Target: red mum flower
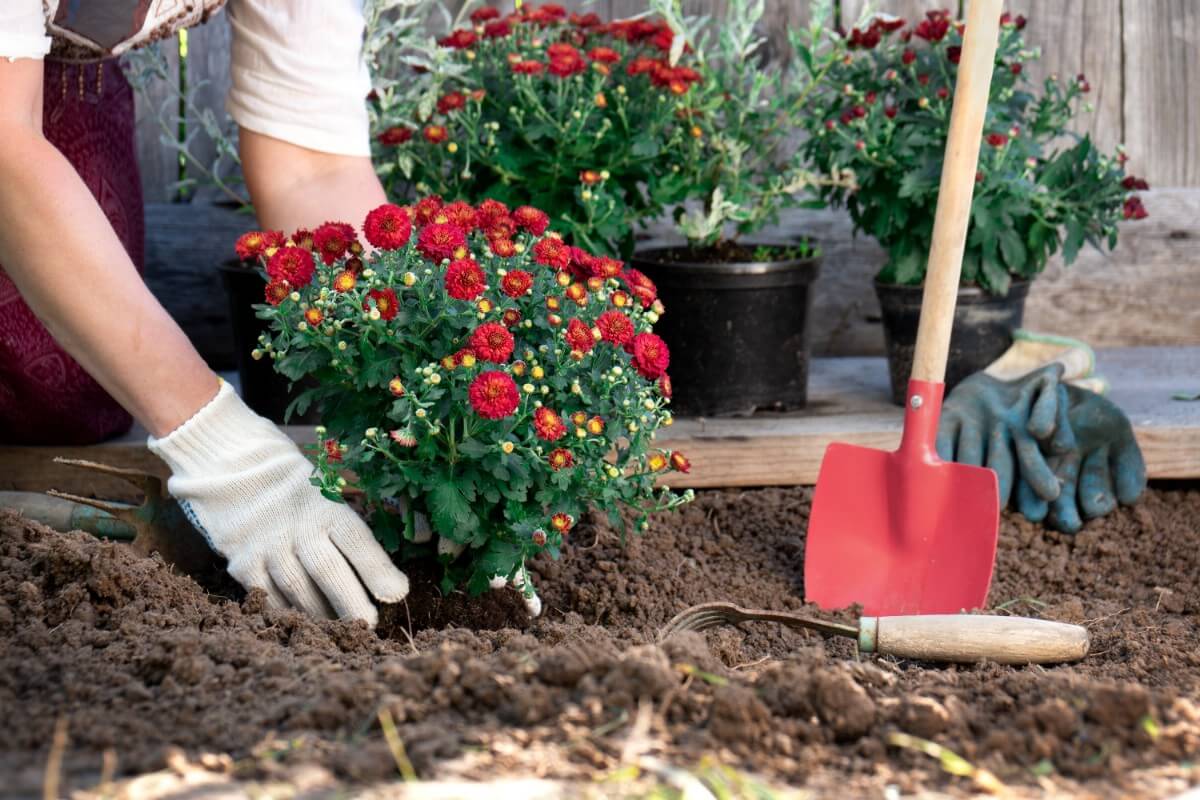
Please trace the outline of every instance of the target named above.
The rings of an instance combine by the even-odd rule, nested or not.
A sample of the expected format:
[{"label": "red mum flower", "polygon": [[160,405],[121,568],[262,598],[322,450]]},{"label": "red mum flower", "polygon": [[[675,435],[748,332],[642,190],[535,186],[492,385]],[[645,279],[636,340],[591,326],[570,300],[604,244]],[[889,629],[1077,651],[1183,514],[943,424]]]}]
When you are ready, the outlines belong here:
[{"label": "red mum flower", "polygon": [[649,380],[654,380],[660,377],[665,371],[669,364],[669,353],[666,343],[657,335],[650,333],[642,333],[634,337],[632,344],[633,363],[635,368],[641,375]]},{"label": "red mum flower", "polygon": [[571,350],[587,353],[593,348],[594,340],[591,330],[583,321],[577,318],[571,318],[563,335]]},{"label": "red mum flower", "polygon": [[508,238],[497,237],[489,239],[489,246],[494,255],[504,258],[508,258],[513,257],[516,253],[515,244]]},{"label": "red mum flower", "polygon": [[[264,231],[263,234],[265,244],[268,253],[274,248],[282,247],[287,244],[287,240],[282,231]],[[300,246],[300,241],[294,240],[297,245]],[[303,232],[302,228],[298,233]]]},{"label": "red mum flower", "polygon": [[511,68],[512,72],[517,74],[532,75],[537,75],[542,73],[544,69],[544,65],[540,62],[529,60],[522,60],[511,63]]},{"label": "red mum flower", "polygon": [[611,64],[620,61],[621,57],[617,51],[611,48],[602,46],[597,46],[588,52],[588,58],[595,62]]},{"label": "red mum flower", "polygon": [[264,254],[268,247],[266,237],[262,231],[251,231],[240,236],[235,244],[235,251],[239,259],[244,261],[256,258]]},{"label": "red mum flower", "polygon": [[474,208],[469,204],[463,201],[455,201],[443,207],[440,211],[439,216],[444,217],[446,222],[456,226],[468,233],[476,228],[478,224],[478,216]]},{"label": "red mum flower", "polygon": [[412,129],[402,126],[392,126],[380,133],[377,138],[380,143],[386,146],[398,146],[411,140],[413,133]]},{"label": "red mum flower", "polygon": [[659,389],[662,396],[667,399],[671,399],[673,394],[673,386],[670,377],[665,372],[659,379]]},{"label": "red mum flower", "polygon": [[449,258],[461,258],[466,249],[466,237],[464,231],[456,225],[440,223],[433,223],[422,228],[418,236],[417,245],[418,250],[428,259],[437,263]]},{"label": "red mum flower", "polygon": [[901,59],[903,64],[908,65],[912,64],[917,59],[916,53],[911,49],[905,49],[902,54]]},{"label": "red mum flower", "polygon": [[1022,73],[1023,69],[1022,64],[1018,63],[1013,63],[1010,67],[1010,71],[1013,76],[1018,76]]},{"label": "red mum flower", "polygon": [[563,448],[556,448],[547,455],[547,460],[551,468],[556,471],[566,468],[571,468],[574,464],[574,460],[573,455],[570,451]]},{"label": "red mum flower", "polygon": [[502,314],[501,318],[504,325],[510,328],[515,327],[522,319],[521,313],[516,309],[507,309]]},{"label": "red mum flower", "polygon": [[275,280],[268,283],[265,288],[265,298],[266,302],[273,306],[278,306],[290,295],[291,289],[286,281]]},{"label": "red mum flower", "polygon": [[580,172],[579,178],[582,183],[586,185],[594,185],[602,179],[600,173],[594,170],[584,170]]},{"label": "red mum flower", "polygon": [[986,136],[986,140],[989,145],[997,148],[1002,147],[1008,142],[1008,138],[1005,134],[997,133],[991,133]]},{"label": "red mum flower", "polygon": [[482,7],[472,12],[470,16],[471,21],[477,24],[481,24],[485,22],[499,18],[501,14],[499,10],[493,7]]},{"label": "red mum flower", "polygon": [[581,53],[574,46],[561,42],[550,45],[547,49],[547,54],[549,58],[549,72],[558,77],[569,77],[586,71],[587,65]]},{"label": "red mum flower", "polygon": [[455,49],[465,49],[474,45],[477,40],[477,36],[473,31],[467,30],[456,30],[449,35],[439,40],[438,45]]},{"label": "red mum flower", "polygon": [[551,526],[557,531],[565,535],[573,527],[574,521],[570,515],[563,513],[555,513],[551,519]]},{"label": "red mum flower", "polygon": [[445,114],[465,108],[466,98],[461,92],[454,91],[446,94],[437,100],[437,109],[439,113]]},{"label": "red mum flower", "polygon": [[549,224],[549,216],[541,210],[528,206],[520,206],[512,212],[512,220],[518,226],[528,231],[535,236],[541,236],[546,230]]},{"label": "red mum flower", "polygon": [[495,363],[503,363],[511,357],[515,344],[513,335],[502,325],[498,323],[491,322],[482,324],[470,335],[470,347],[478,358]]},{"label": "red mum flower", "polygon": [[482,294],[486,288],[486,279],[478,264],[472,259],[462,259],[452,263],[447,269],[444,281],[446,290],[450,297],[460,300],[472,300]]},{"label": "red mum flower", "polygon": [[572,283],[566,290],[566,296],[581,307],[586,306],[588,302],[587,288],[582,283]]},{"label": "red mum flower", "polygon": [[602,339],[620,347],[624,347],[633,341],[635,332],[632,322],[626,315],[618,311],[607,311],[600,315],[596,322],[596,326],[600,330]]},{"label": "red mum flower", "polygon": [[533,422],[536,434],[540,438],[546,441],[555,441],[563,437],[566,433],[566,427],[561,417],[554,411],[544,406],[536,409]]},{"label": "red mum flower", "polygon": [[317,308],[311,307],[305,311],[304,316],[305,322],[311,326],[316,327],[324,320],[324,314]]},{"label": "red mum flower", "polygon": [[437,195],[433,195],[420,199],[413,208],[413,214],[418,225],[427,225],[433,222],[443,205],[443,201],[441,197]]},{"label": "red mum flower", "polygon": [[589,12],[585,14],[572,13],[569,18],[571,23],[577,27],[584,29],[589,29],[599,27],[603,24],[599,15],[594,12]]},{"label": "red mum flower", "polygon": [[879,25],[873,21],[866,31],[859,30],[858,28],[853,28],[848,38],[848,47],[853,48],[872,49],[880,43],[881,39],[881,30]]},{"label": "red mum flower", "polygon": [[484,36],[487,38],[503,38],[508,36],[512,33],[512,28],[510,22],[506,20],[500,20],[487,24],[484,28]]},{"label": "red mum flower", "polygon": [[477,415],[487,419],[501,419],[512,415],[518,407],[520,398],[518,389],[512,378],[504,372],[496,371],[486,371],[479,374],[472,382],[468,391],[469,400]]},{"label": "red mum flower", "polygon": [[324,441],[324,448],[328,461],[333,462],[341,462],[343,459],[340,446],[336,440],[331,439]]},{"label": "red mum flower", "polygon": [[489,230],[509,219],[510,211],[508,206],[500,201],[492,199],[485,199],[477,208],[478,226],[485,230]]},{"label": "red mum flower", "polygon": [[373,300],[375,308],[379,311],[381,319],[389,321],[395,318],[398,312],[398,299],[393,289],[387,288],[382,290],[377,289],[369,291],[368,296],[363,302],[363,309],[368,311]]},{"label": "red mum flower", "polygon": [[1125,200],[1123,208],[1123,215],[1125,219],[1139,220],[1148,217],[1148,212],[1144,207],[1140,197],[1132,196]]},{"label": "red mum flower", "polygon": [[1090,92],[1090,84],[1083,73],[1079,73],[1076,79],[1078,87],[1081,93],[1086,93]]},{"label": "red mum flower", "polygon": [[947,99],[949,96],[949,89],[945,86],[937,88],[936,94],[939,99]]},{"label": "red mum flower", "polygon": [[931,42],[938,42],[948,33],[950,26],[949,12],[942,10],[928,11],[925,19],[918,23],[914,30],[915,35]]},{"label": "red mum flower", "polygon": [[328,266],[345,255],[354,239],[354,227],[343,222],[327,222],[312,232],[312,244],[316,247],[322,261]]},{"label": "red mum flower", "polygon": [[639,300],[644,308],[649,308],[657,298],[657,290],[654,283],[640,271],[631,268],[625,270],[620,277],[624,280],[628,288]]},{"label": "red mum flower", "polygon": [[1150,188],[1147,182],[1143,179],[1131,175],[1124,178],[1121,185],[1126,189],[1131,191],[1146,190]]},{"label": "red mum flower", "polygon": [[558,269],[565,269],[570,266],[571,258],[569,248],[559,239],[555,237],[546,237],[535,244],[533,250],[535,263]]},{"label": "red mum flower", "polygon": [[507,295],[514,298],[519,297],[529,292],[533,284],[533,276],[529,272],[522,270],[513,270],[506,273],[501,281],[501,289]]},{"label": "red mum flower", "polygon": [[890,119],[894,119],[897,114],[898,110],[896,106],[886,106],[884,110],[885,116]]},{"label": "red mum flower", "polygon": [[356,286],[357,280],[354,273],[348,270],[344,270],[336,275],[333,281],[332,285],[335,291],[340,292],[347,292],[351,290]]},{"label": "red mum flower", "polygon": [[293,287],[301,287],[307,285],[312,279],[315,273],[315,265],[311,253],[304,249],[296,247],[282,247],[269,259],[266,269],[268,276],[275,281],[284,281]]},{"label": "red mum flower", "polygon": [[673,470],[684,473],[690,472],[691,465],[689,460],[680,452],[675,451],[670,454],[670,463]]},{"label": "red mum flower", "polygon": [[433,144],[438,144],[444,141],[448,138],[448,131],[446,127],[441,125],[429,125],[424,128],[423,133],[424,138],[429,142]]},{"label": "red mum flower", "polygon": [[369,212],[363,224],[363,228],[366,239],[374,247],[384,250],[394,250],[404,247],[410,239],[412,226],[408,210],[392,204],[384,204]]},{"label": "red mum flower", "polygon": [[947,57],[950,62],[954,64],[959,64],[961,59],[961,47],[956,45],[947,48]]},{"label": "red mum flower", "polygon": [[877,16],[873,21],[872,25],[878,25],[883,31],[891,33],[903,27],[905,23],[904,19],[897,17],[887,17]]},{"label": "red mum flower", "polygon": [[396,397],[401,397],[405,396],[406,392],[405,388],[400,378],[397,376],[390,380],[388,384],[388,388],[391,394]]}]

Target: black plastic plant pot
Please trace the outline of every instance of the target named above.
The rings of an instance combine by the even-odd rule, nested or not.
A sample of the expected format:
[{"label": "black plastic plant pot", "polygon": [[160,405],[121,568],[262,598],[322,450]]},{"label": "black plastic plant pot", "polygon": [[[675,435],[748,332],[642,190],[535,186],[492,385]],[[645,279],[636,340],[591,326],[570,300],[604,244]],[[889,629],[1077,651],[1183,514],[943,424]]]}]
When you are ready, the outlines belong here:
[{"label": "black plastic plant pot", "polygon": [[[1021,327],[1030,281],[1013,281],[1007,295],[997,296],[977,287],[961,286],[958,292],[945,380],[946,393],[965,378],[985,368],[1011,346],[1013,332]],[[881,307],[893,402],[903,406],[911,371],[922,298],[923,287],[887,284],[876,281],[875,288]]]},{"label": "black plastic plant pot", "polygon": [[[254,306],[264,302],[265,281],[256,269],[233,260],[218,266],[229,303],[231,324],[242,398],[253,411],[277,423],[282,423],[289,403],[301,388],[289,392],[289,380],[274,370],[272,361],[267,357],[255,361],[250,354],[258,345],[260,335],[268,329],[268,321],[257,318]],[[294,415],[288,422],[292,424],[312,423],[317,416],[311,411],[304,415]]]},{"label": "black plastic plant pot", "polygon": [[811,287],[819,273],[820,256],[785,260],[700,263],[688,260],[686,251],[660,247],[637,251],[631,264],[654,281],[666,312],[654,329],[666,342],[670,351],[669,373],[673,387],[672,412],[682,416],[722,416],[750,414],[757,409],[786,410],[805,407],[810,354],[808,330]]}]

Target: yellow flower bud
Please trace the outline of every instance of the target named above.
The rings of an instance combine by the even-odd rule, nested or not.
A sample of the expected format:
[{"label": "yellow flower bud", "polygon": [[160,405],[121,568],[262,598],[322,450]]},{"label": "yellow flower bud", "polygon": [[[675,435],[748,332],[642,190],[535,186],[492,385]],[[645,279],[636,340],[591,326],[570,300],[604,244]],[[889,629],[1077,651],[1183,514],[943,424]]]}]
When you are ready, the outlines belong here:
[{"label": "yellow flower bud", "polygon": [[403,274],[402,281],[405,286],[410,287],[414,285],[417,279],[415,274],[410,271]]},{"label": "yellow flower bud", "polygon": [[447,149],[451,154],[455,153],[459,150],[457,143],[453,142],[447,143]]},{"label": "yellow flower bud", "polygon": [[509,441],[504,441],[501,445],[502,451],[507,454],[511,454],[514,450],[515,446],[513,442]]},{"label": "yellow flower bud", "polygon": [[530,383],[526,383],[522,385],[522,391],[527,394],[533,394],[535,390],[534,385]]},{"label": "yellow flower bud", "polygon": [[531,375],[535,380],[539,380],[543,378],[545,374],[543,367],[539,366],[534,366],[531,371]]}]

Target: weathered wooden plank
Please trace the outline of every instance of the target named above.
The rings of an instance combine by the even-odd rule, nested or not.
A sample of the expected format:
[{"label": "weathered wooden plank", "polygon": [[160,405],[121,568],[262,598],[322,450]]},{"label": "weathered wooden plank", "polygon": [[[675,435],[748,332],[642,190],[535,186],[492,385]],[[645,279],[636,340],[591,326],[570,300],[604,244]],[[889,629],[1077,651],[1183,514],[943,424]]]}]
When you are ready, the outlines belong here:
[{"label": "weathered wooden plank", "polygon": [[[143,92],[135,92],[135,123],[138,164],[145,203],[158,203],[171,201],[174,193],[170,187],[178,180],[179,167],[178,154],[160,142],[164,132],[158,119],[164,115],[164,104],[170,103],[178,95],[171,89],[171,83],[177,85],[179,74],[178,39],[173,37],[162,41],[159,46],[167,61],[168,81],[152,81]],[[168,119],[175,115],[177,109],[171,108],[165,114]]]},{"label": "weathered wooden plank", "polygon": [[[884,449],[896,447],[902,428],[902,411],[890,403],[886,365],[881,358],[816,359],[810,373],[810,407],[802,412],[735,419],[682,419],[660,433],[662,445],[685,452],[694,464],[690,475],[673,474],[664,480],[677,488],[814,484],[826,446],[835,440]],[[1125,348],[1098,352],[1098,370],[1112,382],[1111,398],[1128,414],[1144,454],[1151,479],[1200,478],[1200,403],[1171,400],[1174,392],[1200,390],[1200,345],[1186,348]],[[43,448],[0,446],[0,490],[42,491],[48,488],[129,500],[129,489],[107,479],[52,463],[56,454],[141,469],[164,476],[167,469],[144,448],[145,432],[135,431],[123,438],[88,448]],[[283,430],[300,444],[313,442],[312,427],[290,426]]]},{"label": "weathered wooden plank", "polygon": [[1123,4],[1123,35],[1125,70],[1124,117],[1126,143],[1133,158],[1139,174],[1145,174],[1152,186],[1200,186],[1200,60],[1200,5],[1190,0],[1158,0],[1151,2],[1125,0]]}]

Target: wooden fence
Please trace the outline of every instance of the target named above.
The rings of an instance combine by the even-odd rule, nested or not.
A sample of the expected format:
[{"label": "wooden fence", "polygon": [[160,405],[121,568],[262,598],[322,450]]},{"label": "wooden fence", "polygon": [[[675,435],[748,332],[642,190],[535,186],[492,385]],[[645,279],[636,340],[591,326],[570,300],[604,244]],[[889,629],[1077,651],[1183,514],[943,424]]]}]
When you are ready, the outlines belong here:
[{"label": "wooden fence", "polygon": [[[1200,4],[1191,0],[1023,0],[1007,7],[1027,17],[1026,40],[1043,51],[1041,60],[1029,66],[1033,81],[1052,73],[1088,75],[1095,110],[1077,121],[1105,150],[1125,142],[1132,172],[1145,177],[1156,190],[1145,197],[1152,219],[1123,227],[1120,247],[1112,257],[1086,251],[1070,272],[1054,264],[1032,292],[1026,324],[1088,337],[1096,346],[1138,344],[1194,344],[1200,341],[1200,200],[1200,71]],[[852,238],[848,221],[839,211],[789,215],[786,226],[816,233],[826,241],[827,259],[816,315],[814,349],[823,354],[872,354],[883,349],[877,310],[869,280],[882,255],[872,241]],[[231,359],[226,322],[210,308],[202,319],[190,320],[188,308],[173,307],[170,297],[192,270],[209,271],[190,280],[220,294],[210,264],[190,264],[156,231],[172,229],[169,210],[148,207],[148,280],[180,318],[215,366],[227,366]],[[229,27],[223,13],[206,25],[189,31],[185,78],[191,87],[204,83],[196,100],[224,118],[223,102],[228,86]],[[147,204],[172,201],[171,185],[179,176],[178,155],[163,146],[153,111],[163,96],[138,100],[139,155]],[[780,52],[788,26],[808,24],[809,0],[768,0],[763,32],[770,39],[772,52]],[[646,0],[563,0],[571,10],[593,10],[605,17],[631,16],[646,11]],[[956,5],[955,0],[879,0],[870,7],[910,19],[932,9]],[[840,0],[835,11],[838,22],[848,29],[865,9],[869,0]],[[727,0],[682,0],[686,11],[721,16]],[[221,229],[208,209],[194,209],[194,218],[208,221],[207,235],[219,238]],[[214,154],[203,140],[194,150],[203,162]],[[177,53],[169,54],[172,69],[179,70]],[[223,216],[227,229],[242,224]]]}]

